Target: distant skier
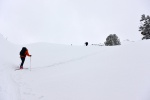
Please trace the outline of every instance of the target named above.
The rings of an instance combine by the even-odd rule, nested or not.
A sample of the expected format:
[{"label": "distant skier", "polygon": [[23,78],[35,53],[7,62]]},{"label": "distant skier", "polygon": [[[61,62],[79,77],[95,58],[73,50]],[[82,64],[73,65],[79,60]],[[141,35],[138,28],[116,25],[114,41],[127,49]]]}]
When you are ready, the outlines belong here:
[{"label": "distant skier", "polygon": [[20,56],[22,63],[21,61],[20,69],[23,69],[23,66],[26,56],[32,57],[31,56],[28,52],[28,49],[25,47],[24,46],[20,52]]},{"label": "distant skier", "polygon": [[85,45],[88,46],[88,42],[85,42]]}]

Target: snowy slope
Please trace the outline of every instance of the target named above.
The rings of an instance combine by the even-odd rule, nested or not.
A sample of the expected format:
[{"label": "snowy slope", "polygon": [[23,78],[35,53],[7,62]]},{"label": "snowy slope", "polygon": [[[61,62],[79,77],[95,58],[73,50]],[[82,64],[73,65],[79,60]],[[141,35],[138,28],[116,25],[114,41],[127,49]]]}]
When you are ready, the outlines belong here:
[{"label": "snowy slope", "polygon": [[[0,100],[150,100],[149,92],[150,94],[150,66],[149,68],[150,62],[150,56],[148,52],[150,51],[150,47],[148,47],[150,41],[141,41],[133,43],[129,45],[120,46],[112,47],[98,47],[92,46],[88,47],[80,46],[75,46],[57,45],[45,43],[39,43],[27,45],[25,46],[29,49],[29,53],[34,56],[32,56],[31,61],[31,70],[23,70],[13,71],[20,63],[19,52],[22,47],[21,45],[15,45],[8,42],[1,37],[0,38],[0,44],[1,48],[0,57]],[[29,68],[30,66],[30,58],[27,56],[24,67]]]}]

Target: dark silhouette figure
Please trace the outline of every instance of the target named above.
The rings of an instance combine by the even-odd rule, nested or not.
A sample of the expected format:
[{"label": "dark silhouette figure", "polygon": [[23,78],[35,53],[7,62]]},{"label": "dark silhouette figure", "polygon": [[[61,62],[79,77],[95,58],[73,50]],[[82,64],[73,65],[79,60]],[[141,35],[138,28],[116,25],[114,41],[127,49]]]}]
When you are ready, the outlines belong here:
[{"label": "dark silhouette figure", "polygon": [[32,57],[31,56],[28,52],[28,49],[25,47],[24,46],[20,52],[20,56],[22,63],[21,61],[20,69],[23,69],[23,66],[26,56]]},{"label": "dark silhouette figure", "polygon": [[85,45],[88,46],[88,42],[85,42]]}]

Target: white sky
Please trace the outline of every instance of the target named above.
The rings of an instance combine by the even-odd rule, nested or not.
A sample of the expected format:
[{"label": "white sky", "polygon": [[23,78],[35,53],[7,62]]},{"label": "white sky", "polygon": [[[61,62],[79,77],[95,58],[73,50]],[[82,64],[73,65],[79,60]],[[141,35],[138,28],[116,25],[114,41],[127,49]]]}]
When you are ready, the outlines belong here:
[{"label": "white sky", "polygon": [[84,44],[87,40],[90,44],[95,43],[103,43],[109,34],[117,34],[121,41],[127,39],[135,41],[142,38],[138,29],[140,25],[140,19],[142,14],[149,14],[150,9],[149,4],[150,6],[150,0],[0,0],[0,33],[4,35],[10,41],[17,43],[45,42],[67,44]]}]

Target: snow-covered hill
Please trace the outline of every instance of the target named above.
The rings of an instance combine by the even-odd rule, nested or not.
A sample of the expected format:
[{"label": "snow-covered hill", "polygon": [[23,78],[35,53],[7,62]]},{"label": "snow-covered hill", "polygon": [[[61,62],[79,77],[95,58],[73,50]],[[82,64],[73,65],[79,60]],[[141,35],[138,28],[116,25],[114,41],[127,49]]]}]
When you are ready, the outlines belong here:
[{"label": "snow-covered hill", "polygon": [[31,71],[28,69],[14,71],[19,66],[20,62],[19,53],[23,45],[16,45],[9,42],[4,39],[0,35],[0,46],[1,50],[0,55],[0,100],[150,100],[150,63],[150,53],[149,55],[150,47],[149,48],[150,40],[144,41],[134,42],[134,43],[127,45],[111,47],[99,46],[91,46],[87,47],[83,46],[73,46],[59,45],[44,43],[40,43],[25,45],[28,48],[29,52],[32,56],[32,58],[27,57],[24,65],[25,69],[30,67],[30,59],[31,61]]}]

